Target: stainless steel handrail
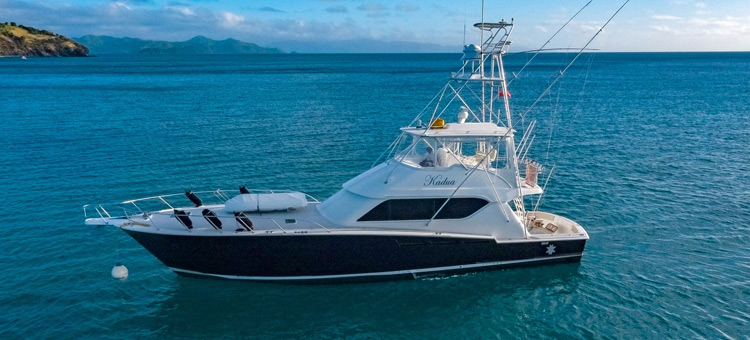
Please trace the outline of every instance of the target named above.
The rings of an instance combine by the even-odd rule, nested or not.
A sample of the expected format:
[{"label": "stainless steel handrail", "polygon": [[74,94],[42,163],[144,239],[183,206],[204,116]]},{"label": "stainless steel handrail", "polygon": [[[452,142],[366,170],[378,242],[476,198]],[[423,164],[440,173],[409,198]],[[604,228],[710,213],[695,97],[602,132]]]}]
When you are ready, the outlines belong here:
[{"label": "stainless steel handrail", "polygon": [[[94,208],[99,218],[114,218],[103,206],[117,207],[117,210],[124,209],[123,205],[131,206],[137,210],[141,215],[145,212],[142,207],[137,203],[158,202],[166,206],[164,208],[173,209],[180,206],[169,202],[168,199],[178,197],[182,197],[187,200],[184,193],[174,193],[176,194],[158,195],[128,200],[120,202],[104,203],[95,205],[87,204],[83,206],[84,214],[84,218],[89,218],[90,213],[88,209]],[[221,205],[228,200],[227,190],[217,189],[209,191],[201,191],[193,192],[198,195],[212,194],[218,201]],[[286,193],[297,192],[290,190],[249,189],[248,189],[254,194],[275,193]],[[307,203],[321,203],[316,198],[308,194],[303,193]],[[126,209],[125,216],[131,215]],[[185,206],[190,206],[186,204]]]}]

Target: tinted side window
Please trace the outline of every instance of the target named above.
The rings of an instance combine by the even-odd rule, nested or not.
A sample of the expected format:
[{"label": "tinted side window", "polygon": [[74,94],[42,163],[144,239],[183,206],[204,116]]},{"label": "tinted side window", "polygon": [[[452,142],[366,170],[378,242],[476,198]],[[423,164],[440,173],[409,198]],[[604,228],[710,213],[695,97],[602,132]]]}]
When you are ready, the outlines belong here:
[{"label": "tinted side window", "polygon": [[[432,198],[430,199],[396,199],[384,201],[361,217],[358,221],[375,221],[398,220],[428,220],[436,213],[445,202],[446,198]],[[436,219],[457,219],[467,217],[485,206],[488,202],[485,200],[477,198],[451,198],[436,217]]]},{"label": "tinted side window", "polygon": [[[440,211],[436,217],[436,219],[455,219],[467,217],[485,206],[488,202],[482,199],[476,198],[454,198],[449,200],[445,207]],[[441,203],[436,208],[436,212],[440,207]]]}]

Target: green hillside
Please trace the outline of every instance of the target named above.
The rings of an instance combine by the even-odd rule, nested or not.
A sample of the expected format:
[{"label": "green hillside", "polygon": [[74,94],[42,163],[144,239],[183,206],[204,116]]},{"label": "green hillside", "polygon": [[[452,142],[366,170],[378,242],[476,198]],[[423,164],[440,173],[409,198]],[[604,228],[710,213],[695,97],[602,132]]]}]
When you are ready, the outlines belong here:
[{"label": "green hillside", "polygon": [[64,36],[50,32],[46,30],[40,30],[32,27],[7,23],[0,23],[0,56],[87,56],[89,51],[87,47]]}]

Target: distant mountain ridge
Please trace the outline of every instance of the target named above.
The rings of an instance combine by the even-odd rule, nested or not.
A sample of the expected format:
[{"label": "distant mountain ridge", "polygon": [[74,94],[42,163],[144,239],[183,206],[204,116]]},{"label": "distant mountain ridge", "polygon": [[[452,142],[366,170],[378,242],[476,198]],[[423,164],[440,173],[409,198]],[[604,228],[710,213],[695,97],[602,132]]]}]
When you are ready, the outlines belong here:
[{"label": "distant mountain ridge", "polygon": [[73,39],[89,47],[90,54],[279,54],[284,52],[276,48],[270,48],[262,47],[256,44],[240,41],[235,39],[215,40],[202,36],[197,36],[189,40],[180,42],[159,41],[125,37],[121,38],[106,36],[87,35]]},{"label": "distant mountain ridge", "polygon": [[462,46],[450,46],[428,43],[420,43],[400,41],[384,41],[372,39],[344,40],[335,41],[331,40],[303,41],[295,40],[286,40],[273,43],[276,48],[268,47],[262,47],[253,43],[249,43],[234,39],[214,40],[200,35],[184,42],[174,42],[142,39],[125,37],[121,38],[101,35],[87,35],[73,39],[87,46],[92,54],[237,54],[277,54],[286,51],[300,53],[460,53]]},{"label": "distant mountain ridge", "polygon": [[51,56],[75,56],[84,57],[88,55],[89,51],[85,46],[66,37],[46,30],[42,30],[27,26],[21,25],[17,25],[13,22],[9,23],[0,23],[0,56],[38,56],[42,57]]}]

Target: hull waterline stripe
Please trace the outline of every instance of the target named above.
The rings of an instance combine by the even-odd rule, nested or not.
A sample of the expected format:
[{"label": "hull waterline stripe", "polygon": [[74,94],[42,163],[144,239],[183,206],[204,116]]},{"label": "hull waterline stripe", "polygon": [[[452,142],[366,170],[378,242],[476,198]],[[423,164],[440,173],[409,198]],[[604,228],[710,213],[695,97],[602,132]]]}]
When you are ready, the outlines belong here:
[{"label": "hull waterline stripe", "polygon": [[582,257],[582,253],[576,253],[558,256],[519,260],[501,261],[463,265],[407,270],[355,274],[326,275],[306,276],[244,276],[213,274],[200,272],[169,267],[173,271],[187,274],[196,275],[208,276],[229,279],[268,281],[287,281],[310,280],[343,279],[349,278],[372,277],[386,276],[407,275],[413,275],[415,278],[418,274],[458,270],[497,266],[536,262],[542,262],[550,260],[557,260],[569,258]]}]

